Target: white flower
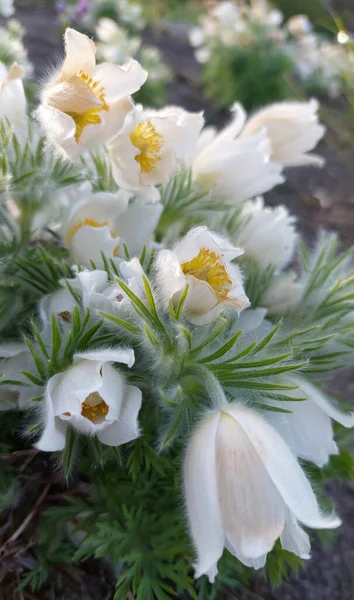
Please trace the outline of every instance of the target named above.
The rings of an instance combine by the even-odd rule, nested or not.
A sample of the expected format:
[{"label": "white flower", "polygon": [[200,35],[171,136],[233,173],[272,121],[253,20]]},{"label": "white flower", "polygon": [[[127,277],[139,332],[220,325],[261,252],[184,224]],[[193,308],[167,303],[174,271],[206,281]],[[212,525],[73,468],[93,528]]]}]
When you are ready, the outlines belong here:
[{"label": "white flower", "polygon": [[251,258],[263,269],[272,264],[279,272],[290,262],[293,257],[297,242],[298,235],[295,226],[296,217],[290,215],[286,207],[281,205],[276,207],[264,206],[264,202],[262,198],[257,198],[256,200],[247,202],[242,208],[240,225],[235,237],[235,242],[244,249],[246,257]]},{"label": "white flower", "polygon": [[232,109],[234,115],[231,123],[218,133],[211,127],[206,127],[201,133],[198,144],[198,152],[192,166],[193,178],[202,189],[212,190],[215,195],[233,204],[246,200],[265,192],[284,181],[281,174],[282,168],[269,160],[269,142],[265,131],[258,132],[254,137],[240,136],[246,120],[246,115],[241,105],[235,104]]},{"label": "white flower", "polygon": [[151,189],[154,185],[167,183],[171,177],[178,172],[183,161],[188,161],[193,154],[204,119],[200,113],[190,113],[178,107],[170,107],[160,110],[144,110],[140,105],[126,117],[123,128],[109,146],[109,150],[113,165],[113,176],[120,187],[131,190]]},{"label": "white flower", "polygon": [[[82,302],[83,307],[112,314],[117,314],[130,306],[130,300],[118,284],[108,280],[107,272],[102,270],[88,271],[84,270],[77,273],[74,279],[60,280],[61,288],[41,299],[39,310],[44,329],[49,325],[52,312],[62,320],[63,324],[67,323],[71,327],[73,311],[77,303],[73,295],[66,284],[66,281],[74,292],[78,294]],[[141,299],[144,295],[143,277],[144,272],[138,259],[133,257],[132,261],[119,263],[119,270],[131,290]]]},{"label": "white flower", "polygon": [[318,143],[325,133],[325,127],[319,123],[318,114],[319,103],[313,99],[307,102],[282,102],[271,105],[255,113],[247,122],[242,135],[247,136],[253,136],[266,129],[270,144],[272,160],[285,166],[298,166],[313,165],[321,166],[325,163],[321,157],[309,153]]},{"label": "white flower", "polygon": [[239,312],[248,306],[249,302],[243,287],[242,276],[239,267],[231,262],[244,253],[242,249],[232,246],[228,240],[217,234],[209,231],[204,225],[193,229],[176,245],[172,251],[163,250],[158,254],[156,265],[158,283],[163,297],[167,303],[171,297],[176,304],[188,283],[189,288],[184,305],[184,312],[189,321],[197,325],[203,324],[211,321],[217,313],[228,307]]},{"label": "white flower", "polygon": [[138,202],[129,205],[130,193],[120,190],[116,193],[107,193],[103,192],[93,193],[90,198],[74,208],[65,227],[65,240],[71,251],[72,255],[81,265],[91,267],[90,261],[94,262],[97,268],[103,267],[102,251],[108,259],[125,256],[123,244],[125,243],[132,254],[140,251],[154,231],[159,220],[162,210],[161,204],[142,204]]},{"label": "white flower", "polygon": [[9,18],[10,17],[14,14],[15,10],[13,0],[0,0],[0,15],[5,18]]},{"label": "white flower", "polygon": [[0,344],[0,373],[2,373],[0,380],[5,380],[9,382],[4,385],[0,386],[0,410],[7,410],[12,407],[24,408],[28,400],[27,388],[16,384],[15,381],[25,381],[21,370],[27,370],[30,360],[29,350],[26,344],[19,342],[11,341]]},{"label": "white flower", "polygon": [[[347,428],[352,428],[354,424],[354,412],[345,413],[335,406],[320,389],[302,377],[293,375],[291,382],[299,388],[289,393],[295,397],[306,399],[302,401],[286,402],[286,409],[293,412],[288,414],[273,412],[269,412],[269,420],[273,426],[283,438],[297,457],[310,461],[321,467],[327,464],[330,456],[338,454],[338,448],[334,440],[332,425],[332,419]],[[284,407],[282,402],[272,401],[271,404],[280,408]]]},{"label": "white flower", "polygon": [[198,26],[195,26],[190,29],[188,33],[189,40],[190,44],[194,47],[198,47],[203,45],[204,44],[206,40],[206,36],[204,31],[202,27]]},{"label": "white flower", "polygon": [[217,574],[217,563],[225,547],[245,565],[258,569],[265,565],[267,553],[271,551],[279,537],[284,550],[294,552],[303,558],[309,558],[310,546],[309,538],[298,523],[314,528],[335,528],[341,523],[335,516],[324,516],[321,512],[310,484],[293,454],[279,434],[257,413],[239,404],[233,404],[205,417],[190,439],[184,463],[185,496],[192,535],[197,552],[196,577],[207,574],[212,582]]},{"label": "white flower", "polygon": [[66,282],[81,299],[84,308],[97,309],[104,311],[114,303],[120,301],[121,290],[118,284],[108,281],[107,271],[99,270],[90,271],[84,270],[77,273],[74,279],[60,280],[61,287],[60,289],[43,297],[40,302],[39,309],[40,314],[44,327],[50,324],[50,318],[52,313],[60,317],[63,323],[71,324],[72,320],[72,314],[77,303]]},{"label": "white flower", "polygon": [[105,142],[113,137],[121,127],[125,117],[132,106],[129,96],[141,88],[148,75],[137,62],[132,60],[121,66],[105,63],[96,66],[95,56],[96,48],[93,42],[86,36],[68,27],[64,35],[66,56],[59,73],[55,74],[46,84],[42,93],[42,103],[38,111],[38,116],[48,137],[63,154],[71,158],[78,156],[83,148]]},{"label": "white flower", "polygon": [[288,19],[287,26],[291,34],[296,37],[300,37],[309,32],[312,31],[312,25],[307,15],[296,15]]},{"label": "white flower", "polygon": [[16,128],[24,124],[26,115],[26,99],[22,81],[24,74],[24,70],[18,64],[14,63],[8,72],[3,63],[0,63],[0,119],[8,119],[11,125],[12,125]]},{"label": "white flower", "polygon": [[117,446],[135,439],[139,436],[138,415],[141,405],[141,392],[137,387],[126,384],[122,375],[112,364],[117,362],[125,364],[131,367],[134,363],[134,351],[129,349],[103,349],[74,355],[74,365],[66,371],[55,375],[48,381],[45,393],[44,406],[44,427],[41,437],[35,445],[39,450],[48,451],[58,451],[64,449],[67,429],[70,425],[82,433],[93,436],[97,436],[102,443],[111,446]]},{"label": "white flower", "polygon": [[261,299],[260,304],[266,308],[268,315],[284,315],[296,306],[300,299],[304,290],[304,284],[298,281],[295,273],[291,271],[291,272],[282,274],[275,276],[270,285]]}]

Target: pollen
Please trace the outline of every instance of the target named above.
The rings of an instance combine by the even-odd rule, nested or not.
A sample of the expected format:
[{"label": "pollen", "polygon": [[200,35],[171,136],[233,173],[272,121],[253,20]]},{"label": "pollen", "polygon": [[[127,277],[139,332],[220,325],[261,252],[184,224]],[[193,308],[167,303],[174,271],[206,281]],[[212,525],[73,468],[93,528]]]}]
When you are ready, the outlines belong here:
[{"label": "pollen", "polygon": [[232,287],[232,282],[227,272],[225,267],[220,261],[220,256],[214,252],[205,248],[201,248],[197,256],[196,256],[190,261],[182,263],[181,266],[182,270],[185,275],[190,275],[200,280],[208,283],[221,301],[226,301],[228,298],[228,294]]},{"label": "pollen", "polygon": [[156,130],[150,121],[138,124],[134,131],[130,135],[130,139],[132,143],[140,152],[135,156],[135,160],[140,166],[142,172],[147,173],[151,173],[161,159],[160,153],[163,143],[163,138]]},{"label": "pollen", "polygon": [[109,408],[99,393],[96,391],[89,394],[86,398],[82,405],[81,415],[86,418],[90,420],[94,424],[102,423],[109,412]]},{"label": "pollen", "polygon": [[101,111],[109,112],[109,107],[106,102],[104,89],[100,84],[100,83],[94,80],[82,71],[80,71],[77,76],[87,84],[96,97],[102,104],[101,106],[95,106],[88,110],[82,113],[80,113],[73,111],[67,113],[75,122],[76,126],[75,139],[77,143],[79,143],[84,129],[87,125],[95,125],[100,124],[102,120],[100,115]]}]

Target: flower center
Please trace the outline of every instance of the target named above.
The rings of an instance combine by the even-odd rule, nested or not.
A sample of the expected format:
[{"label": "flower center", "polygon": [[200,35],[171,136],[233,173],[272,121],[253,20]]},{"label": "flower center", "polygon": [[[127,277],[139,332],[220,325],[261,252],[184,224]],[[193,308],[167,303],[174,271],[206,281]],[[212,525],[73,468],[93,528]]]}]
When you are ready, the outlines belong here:
[{"label": "flower center", "polygon": [[150,121],[138,124],[134,131],[130,135],[130,139],[132,143],[140,152],[135,156],[135,160],[140,166],[142,172],[149,173],[154,169],[157,163],[161,160],[160,151],[163,144],[163,138],[156,130]]},{"label": "flower center", "polygon": [[182,263],[181,266],[182,270],[185,275],[190,275],[200,280],[207,282],[215,292],[220,300],[228,300],[228,293],[232,287],[232,282],[223,264],[222,265],[219,261],[221,257],[214,252],[205,248],[201,248],[197,256],[196,256],[190,261]]},{"label": "flower center", "polygon": [[99,113],[102,111],[109,111],[109,107],[106,102],[104,89],[100,84],[100,82],[94,80],[82,71],[79,71],[78,76],[90,89],[98,100],[101,101],[102,105],[98,107],[96,106],[80,113],[74,111],[66,113],[75,121],[76,126],[75,139],[78,144],[84,129],[88,125],[95,125],[100,124],[102,120]]},{"label": "flower center", "polygon": [[96,391],[89,394],[86,398],[82,405],[81,415],[86,418],[90,420],[92,423],[97,424],[103,422],[105,418],[109,411],[109,407],[97,391]]}]

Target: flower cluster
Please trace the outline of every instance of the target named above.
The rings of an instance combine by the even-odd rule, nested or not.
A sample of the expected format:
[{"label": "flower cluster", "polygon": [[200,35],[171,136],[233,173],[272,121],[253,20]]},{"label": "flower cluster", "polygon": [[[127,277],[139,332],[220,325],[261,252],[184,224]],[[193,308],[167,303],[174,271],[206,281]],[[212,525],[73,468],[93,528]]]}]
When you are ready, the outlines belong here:
[{"label": "flower cluster", "polygon": [[[240,104],[234,104],[229,124],[220,131],[204,125],[204,116],[173,105],[156,111],[135,103],[133,95],[144,86],[148,74],[133,58],[121,65],[96,62],[96,47],[90,38],[72,29],[66,29],[64,61],[43,85],[40,104],[35,113],[44,137],[32,117],[27,116],[21,68],[15,65],[4,75],[1,88],[3,217],[1,228],[0,296],[2,304],[0,359],[0,408],[24,413],[23,431],[39,451],[58,452],[68,477],[79,445],[85,444],[87,458],[80,465],[90,481],[93,475],[91,456],[99,456],[103,476],[112,479],[112,455],[105,459],[106,447],[121,447],[128,468],[114,466],[115,503],[140,507],[153,499],[156,515],[174,502],[183,457],[184,494],[191,534],[196,551],[195,575],[214,581],[224,548],[246,567],[262,568],[279,539],[281,548],[304,559],[310,558],[310,539],[301,526],[317,529],[338,527],[340,519],[322,509],[299,459],[321,468],[342,451],[335,442],[332,420],[347,428],[354,426],[354,414],[340,410],[321,389],[321,373],[353,357],[353,263],[349,252],[337,258],[335,238],[323,237],[313,255],[304,251],[302,266],[297,262],[299,235],[295,219],[284,206],[268,207],[260,196],[285,180],[286,168],[307,165],[322,166],[322,159],[311,153],[325,132],[317,116],[318,102],[276,103],[249,117]],[[186,585],[190,552],[182,540],[173,559],[176,586]],[[150,466],[139,478],[126,475],[134,461]],[[104,529],[94,535],[94,518],[84,534],[103,543]],[[141,536],[141,514],[129,543]],[[119,495],[120,477],[130,492]],[[136,563],[142,560],[138,543]],[[116,518],[126,526],[132,520]],[[173,519],[179,519],[177,502]],[[158,463],[155,475],[149,468]]]},{"label": "flower cluster", "polygon": [[[257,77],[258,73],[254,63],[258,60],[263,64],[263,76],[272,78],[279,99],[280,88],[275,79],[294,73],[310,91],[324,90],[331,96],[337,96],[342,92],[346,73],[352,69],[353,55],[345,45],[351,39],[344,31],[339,33],[337,39],[332,41],[314,32],[312,24],[306,15],[297,15],[284,22],[284,15],[266,0],[224,0],[216,4],[211,4],[207,14],[200,17],[200,25],[191,28],[189,34],[190,43],[195,49],[196,60],[201,63],[213,63],[205,67],[205,83],[213,96],[213,86],[209,80],[213,75],[217,75],[217,67],[218,55],[224,62],[224,70],[232,56],[237,69],[233,76],[242,80],[241,70],[253,69],[253,76]],[[264,103],[264,97],[255,98],[252,107]],[[276,98],[271,97],[271,86],[269,81],[269,102]],[[267,66],[268,61],[272,64],[273,76]],[[243,92],[241,88],[238,97],[242,99]]]}]

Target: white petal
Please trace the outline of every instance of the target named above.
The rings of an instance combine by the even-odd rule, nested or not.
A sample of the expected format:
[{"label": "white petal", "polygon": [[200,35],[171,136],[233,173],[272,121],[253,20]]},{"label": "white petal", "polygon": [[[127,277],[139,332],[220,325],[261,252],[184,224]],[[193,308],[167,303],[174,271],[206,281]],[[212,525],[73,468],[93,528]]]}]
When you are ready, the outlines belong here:
[{"label": "white petal", "polygon": [[78,353],[74,354],[74,361],[83,359],[92,361],[109,362],[116,362],[126,364],[130,368],[134,365],[135,359],[134,350],[127,348],[115,348],[111,349],[107,348],[108,349],[99,349],[86,352]]},{"label": "white petal", "polygon": [[147,78],[148,74],[136,60],[132,59],[122,66],[104,63],[96,67],[92,78],[99,80],[105,90],[106,102],[110,105],[138,91],[145,82]]},{"label": "white petal", "polygon": [[94,42],[87,36],[71,28],[67,28],[64,35],[64,40],[66,55],[62,68],[62,73],[64,77],[68,77],[82,70],[86,75],[89,75],[95,67],[95,60],[96,48]]},{"label": "white petal", "polygon": [[293,454],[279,434],[256,413],[233,403],[228,409],[246,433],[267,472],[289,509],[301,523],[313,528],[331,528],[338,527],[341,522],[335,515],[322,515],[314,493],[308,480]]},{"label": "white petal", "polygon": [[195,576],[199,577],[204,574],[208,574],[212,583],[217,572],[217,563],[223,552],[224,544],[224,535],[219,506],[216,473],[216,450],[215,445],[216,435],[219,419],[219,414],[215,414],[204,420],[191,437],[184,460],[184,486],[186,503],[193,540],[198,554],[198,558],[195,568]]},{"label": "white petal", "polygon": [[236,556],[241,556],[247,559],[258,559],[270,551],[283,530],[285,522],[285,504],[264,467],[250,440],[236,419],[227,412],[222,411],[217,432],[216,453],[219,500],[225,534],[236,551]]},{"label": "white petal", "polygon": [[140,433],[138,420],[138,416],[142,402],[142,396],[141,391],[138,387],[128,385],[126,388],[126,395],[124,399],[121,411],[119,416],[119,420],[98,433],[98,437],[101,442],[110,446],[118,446],[129,442],[139,437]]},{"label": "white petal", "polygon": [[0,345],[0,358],[6,358],[18,356],[20,354],[28,351],[28,349],[27,345],[21,342],[11,341],[7,342],[5,342],[1,344]]},{"label": "white petal", "polygon": [[337,408],[320,389],[313,385],[303,378],[301,378],[294,376],[293,379],[296,385],[299,385],[303,393],[310,399],[323,411],[331,418],[339,423],[346,428],[350,428],[354,426],[354,412],[349,413],[345,413]]},{"label": "white petal", "polygon": [[65,446],[65,440],[66,436],[67,424],[54,416],[54,411],[52,399],[52,394],[54,390],[60,383],[62,379],[62,374],[55,375],[48,381],[44,400],[41,402],[45,403],[43,407],[45,412],[44,417],[45,420],[44,425],[44,429],[40,438],[35,445],[36,448],[43,451],[56,451],[63,450]]},{"label": "white petal", "polygon": [[311,546],[309,537],[305,531],[300,527],[292,514],[288,513],[284,530],[280,538],[282,547],[285,550],[291,552],[304,559],[310,558]]},{"label": "white petal", "polygon": [[81,152],[80,147],[75,140],[76,126],[74,120],[69,116],[51,107],[42,106],[38,107],[37,114],[39,119],[48,137],[56,147],[59,152],[63,153],[72,159],[76,158]]},{"label": "white petal", "polygon": [[118,234],[126,243],[131,253],[134,253],[143,247],[155,230],[161,215],[163,208],[161,204],[157,203],[152,205],[140,206],[133,206],[120,215],[114,224],[114,229]]}]

